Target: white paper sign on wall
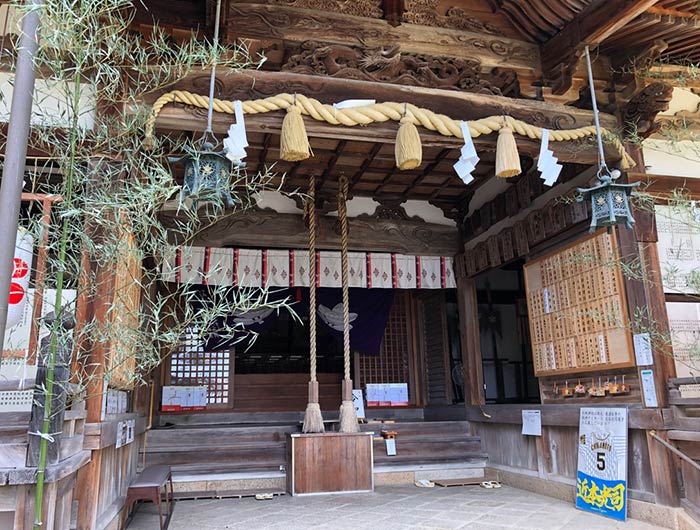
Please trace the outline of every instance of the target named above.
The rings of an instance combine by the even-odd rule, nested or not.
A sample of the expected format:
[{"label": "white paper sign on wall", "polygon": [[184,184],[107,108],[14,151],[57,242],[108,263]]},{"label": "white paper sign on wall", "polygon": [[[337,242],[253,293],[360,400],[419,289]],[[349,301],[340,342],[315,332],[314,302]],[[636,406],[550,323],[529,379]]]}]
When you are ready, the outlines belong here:
[{"label": "white paper sign on wall", "polygon": [[653,365],[653,358],[652,354],[651,341],[649,333],[639,333],[633,335],[634,347],[637,366],[646,366]]},{"label": "white paper sign on wall", "polygon": [[658,407],[658,403],[654,379],[653,371],[650,369],[640,371],[642,389],[644,397],[644,402],[646,407],[651,408]]},{"label": "white paper sign on wall", "polygon": [[353,403],[356,413],[358,419],[365,418],[365,411],[364,406],[363,391],[360,389],[353,389],[352,394],[353,399]]},{"label": "white paper sign on wall", "polygon": [[541,436],[542,432],[541,414],[540,410],[522,410],[522,435]]}]

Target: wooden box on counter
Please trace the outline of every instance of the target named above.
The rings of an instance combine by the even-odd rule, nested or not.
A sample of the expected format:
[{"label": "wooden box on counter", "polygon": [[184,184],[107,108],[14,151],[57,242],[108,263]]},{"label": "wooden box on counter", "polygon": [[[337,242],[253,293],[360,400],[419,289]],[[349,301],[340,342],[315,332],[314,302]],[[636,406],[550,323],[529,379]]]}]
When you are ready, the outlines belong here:
[{"label": "wooden box on counter", "polygon": [[374,490],[373,463],[373,432],[345,433],[330,432],[321,434],[289,434],[287,440],[287,489],[291,495],[305,495],[312,494],[369,492]]}]

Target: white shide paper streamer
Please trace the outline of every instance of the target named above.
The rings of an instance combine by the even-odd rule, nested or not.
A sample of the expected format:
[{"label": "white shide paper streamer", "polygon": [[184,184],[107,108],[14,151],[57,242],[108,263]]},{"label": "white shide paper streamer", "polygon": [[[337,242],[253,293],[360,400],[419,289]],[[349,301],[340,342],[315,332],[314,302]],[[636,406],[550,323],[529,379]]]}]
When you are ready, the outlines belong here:
[{"label": "white shide paper streamer", "polygon": [[546,129],[542,129],[542,140],[537,165],[537,169],[541,173],[540,178],[544,181],[544,185],[551,186],[556,182],[563,167],[554,156],[553,151],[548,148],[549,138],[549,131]]},{"label": "white shide paper streamer", "polygon": [[459,160],[453,165],[453,167],[457,174],[464,183],[466,185],[475,179],[471,174],[474,170],[479,160],[469,129],[467,122],[461,122],[461,128],[464,139],[464,145],[462,146]]},{"label": "white shide paper streamer", "polygon": [[226,150],[226,157],[230,160],[235,163],[239,162],[248,155],[244,149],[249,146],[247,139],[243,110],[241,101],[236,100],[234,103],[236,122],[229,127],[228,133],[228,137],[223,140],[223,144]]},{"label": "white shide paper streamer", "polygon": [[364,99],[349,99],[351,100],[346,100],[335,103],[333,105],[334,108],[339,110],[341,109],[361,107],[372,105],[376,103],[376,100]]}]

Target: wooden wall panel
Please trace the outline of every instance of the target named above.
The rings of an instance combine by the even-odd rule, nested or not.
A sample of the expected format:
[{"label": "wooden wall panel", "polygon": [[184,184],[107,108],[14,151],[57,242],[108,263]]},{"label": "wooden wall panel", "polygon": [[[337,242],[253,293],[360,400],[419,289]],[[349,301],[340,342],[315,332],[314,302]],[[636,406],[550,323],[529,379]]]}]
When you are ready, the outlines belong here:
[{"label": "wooden wall panel", "polygon": [[[234,387],[235,391],[233,411],[303,411],[307,407],[309,374],[252,374],[244,375],[238,374],[234,376]],[[342,374],[318,374],[321,407],[325,410],[337,410],[341,402],[341,386]]]},{"label": "wooden wall panel", "polygon": [[578,454],[577,455],[578,443],[578,430],[567,427],[557,427],[551,426],[543,429],[543,442],[544,454],[547,460],[547,464],[545,468],[549,474],[557,475],[568,478],[574,479],[576,475]]},{"label": "wooden wall panel", "polygon": [[442,290],[422,297],[424,325],[424,335],[423,339],[427,388],[428,405],[451,404],[452,393],[449,361],[449,345],[447,338],[445,304],[445,298]]},{"label": "wooden wall panel", "polygon": [[537,454],[534,437],[521,435],[521,425],[497,424],[488,424],[480,423],[478,427],[478,434],[481,438],[482,450],[489,454],[489,464],[494,464],[534,471],[538,470],[537,459]]}]

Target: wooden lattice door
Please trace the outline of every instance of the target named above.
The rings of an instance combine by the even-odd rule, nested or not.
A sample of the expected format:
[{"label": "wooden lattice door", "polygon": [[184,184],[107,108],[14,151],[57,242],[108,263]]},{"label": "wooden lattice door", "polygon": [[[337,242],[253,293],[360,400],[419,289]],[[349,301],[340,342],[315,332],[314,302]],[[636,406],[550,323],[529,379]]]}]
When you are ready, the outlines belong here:
[{"label": "wooden lattice door", "polygon": [[379,355],[372,355],[360,354],[357,358],[358,362],[359,380],[361,387],[366,390],[366,384],[395,383],[409,383],[409,399],[414,402],[412,386],[410,380],[409,364],[410,360],[410,333],[408,321],[408,306],[406,293],[396,292],[385,331]]},{"label": "wooden lattice door", "polygon": [[170,366],[166,373],[166,385],[179,386],[207,386],[207,409],[233,409],[233,385],[234,355],[233,351],[207,351],[198,336],[196,330],[188,328],[181,340],[179,347],[170,357]]}]

